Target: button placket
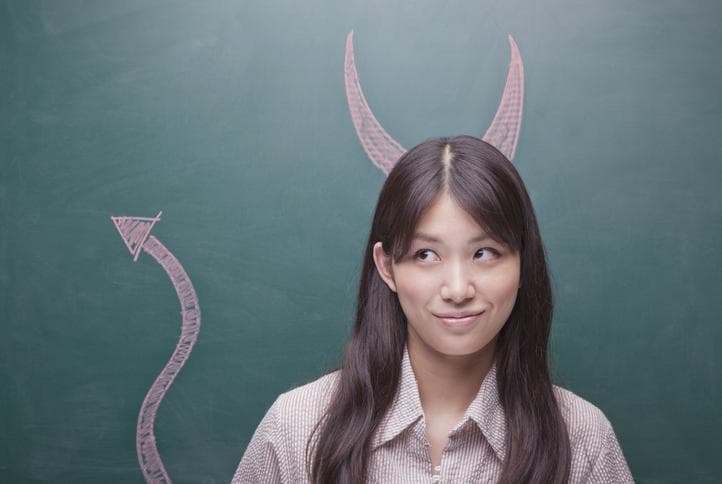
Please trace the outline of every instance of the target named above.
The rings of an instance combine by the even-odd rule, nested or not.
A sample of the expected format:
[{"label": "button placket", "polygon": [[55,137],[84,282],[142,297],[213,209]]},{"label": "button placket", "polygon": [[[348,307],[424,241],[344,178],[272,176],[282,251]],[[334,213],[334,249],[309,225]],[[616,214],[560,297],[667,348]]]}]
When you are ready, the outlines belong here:
[{"label": "button placket", "polygon": [[440,482],[441,478],[440,474],[441,472],[441,465],[438,465],[434,467],[433,468],[432,483],[436,483]]}]

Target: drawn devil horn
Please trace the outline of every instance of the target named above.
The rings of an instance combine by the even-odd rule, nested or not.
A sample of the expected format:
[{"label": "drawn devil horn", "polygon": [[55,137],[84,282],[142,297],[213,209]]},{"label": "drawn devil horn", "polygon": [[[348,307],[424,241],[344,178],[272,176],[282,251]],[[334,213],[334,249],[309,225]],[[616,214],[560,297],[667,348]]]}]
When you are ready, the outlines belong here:
[{"label": "drawn devil horn", "polygon": [[490,125],[482,139],[495,147],[500,151],[511,161],[513,160],[519,136],[523,111],[524,83],[524,68],[518,48],[512,36],[508,35],[511,53],[511,57],[504,89],[497,111]]},{"label": "drawn devil horn", "polygon": [[348,104],[353,124],[363,148],[372,162],[386,174],[390,172],[396,162],[406,151],[400,144],[385,131],[372,112],[365,98],[361,88],[354,60],[353,39],[353,30],[347,35],[345,58],[345,84]]},{"label": "drawn devil horn", "polygon": [[[346,94],[352,121],[361,144],[371,161],[387,175],[406,150],[385,131],[372,112],[363,94],[355,65],[353,43],[353,30],[347,35],[344,70]],[[524,73],[522,60],[513,37],[508,35],[511,51],[511,59],[504,89],[499,106],[492,122],[482,139],[499,149],[509,160],[513,160],[521,126],[523,107],[523,95]]]}]

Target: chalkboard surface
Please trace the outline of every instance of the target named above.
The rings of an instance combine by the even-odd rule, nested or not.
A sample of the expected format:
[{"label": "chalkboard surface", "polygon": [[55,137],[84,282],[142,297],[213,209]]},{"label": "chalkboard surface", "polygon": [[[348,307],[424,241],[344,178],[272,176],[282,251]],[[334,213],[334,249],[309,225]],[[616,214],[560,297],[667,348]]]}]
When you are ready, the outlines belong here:
[{"label": "chalkboard surface", "polygon": [[344,97],[343,62],[345,35],[354,29],[357,65],[368,101],[387,130],[407,148],[431,136],[483,133],[493,116],[503,87],[509,55],[507,33],[515,37],[526,67],[525,116],[515,160],[535,203],[551,266],[557,305],[551,338],[555,381],[600,406],[613,424],[634,476],[640,483],[719,482],[722,477],[722,323],[722,96],[722,8],[717,1],[521,0],[295,2],[1,1],[0,5],[0,483],[143,483],[135,445],[137,420],[144,397],[176,347],[184,320],[170,273],[148,252],[129,252],[111,216],[160,217],[149,232],[180,263],[197,294],[199,331],[191,356],[157,408],[157,449],[174,483],[228,483],[254,429],[276,395],[334,368],[349,332],[362,250],[383,174],[369,162],[356,137]]}]

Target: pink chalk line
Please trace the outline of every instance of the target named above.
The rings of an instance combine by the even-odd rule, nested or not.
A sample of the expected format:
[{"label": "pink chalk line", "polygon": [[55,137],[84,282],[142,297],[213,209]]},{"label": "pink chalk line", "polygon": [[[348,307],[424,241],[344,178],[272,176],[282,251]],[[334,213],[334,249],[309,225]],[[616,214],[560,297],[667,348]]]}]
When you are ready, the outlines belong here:
[{"label": "pink chalk line", "polygon": [[176,257],[156,238],[149,234],[152,227],[160,218],[161,212],[154,218],[138,217],[110,217],[132,255],[136,261],[141,248],[158,262],[169,276],[178,296],[181,307],[181,334],[175,349],[170,358],[148,391],[141,406],[136,429],[136,449],[140,466],[147,483],[160,484],[168,484],[172,482],[163,464],[157,449],[154,427],[158,407],[180,370],[186,362],[199,334],[201,322],[201,313],[197,295],[188,275]]},{"label": "pink chalk line", "polygon": [[[369,107],[362,90],[355,63],[353,40],[353,30],[347,35],[344,70],[345,86],[349,110],[355,130],[365,152],[372,162],[387,175],[406,150],[395,139],[386,132]],[[522,60],[513,37],[509,34],[508,38],[511,50],[511,57],[504,89],[497,111],[491,124],[482,139],[495,147],[505,155],[509,160],[513,160],[519,136],[523,111],[524,81],[524,72]]]}]

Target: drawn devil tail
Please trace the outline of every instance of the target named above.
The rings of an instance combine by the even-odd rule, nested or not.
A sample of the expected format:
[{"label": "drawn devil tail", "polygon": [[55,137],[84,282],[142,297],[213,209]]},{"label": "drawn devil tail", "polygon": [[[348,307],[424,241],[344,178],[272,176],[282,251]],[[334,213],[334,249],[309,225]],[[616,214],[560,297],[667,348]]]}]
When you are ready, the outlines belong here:
[{"label": "drawn devil tail", "polygon": [[188,275],[178,260],[157,238],[149,235],[152,227],[160,218],[161,212],[155,218],[133,217],[111,217],[117,229],[136,261],[141,249],[153,257],[163,268],[170,278],[181,304],[181,334],[173,354],[150,388],[144,399],[139,414],[136,433],[136,447],[139,463],[147,483],[160,484],[168,484],[172,482],[162,462],[157,449],[154,426],[157,410],[164,396],[188,358],[200,332],[201,316],[198,298]]}]

